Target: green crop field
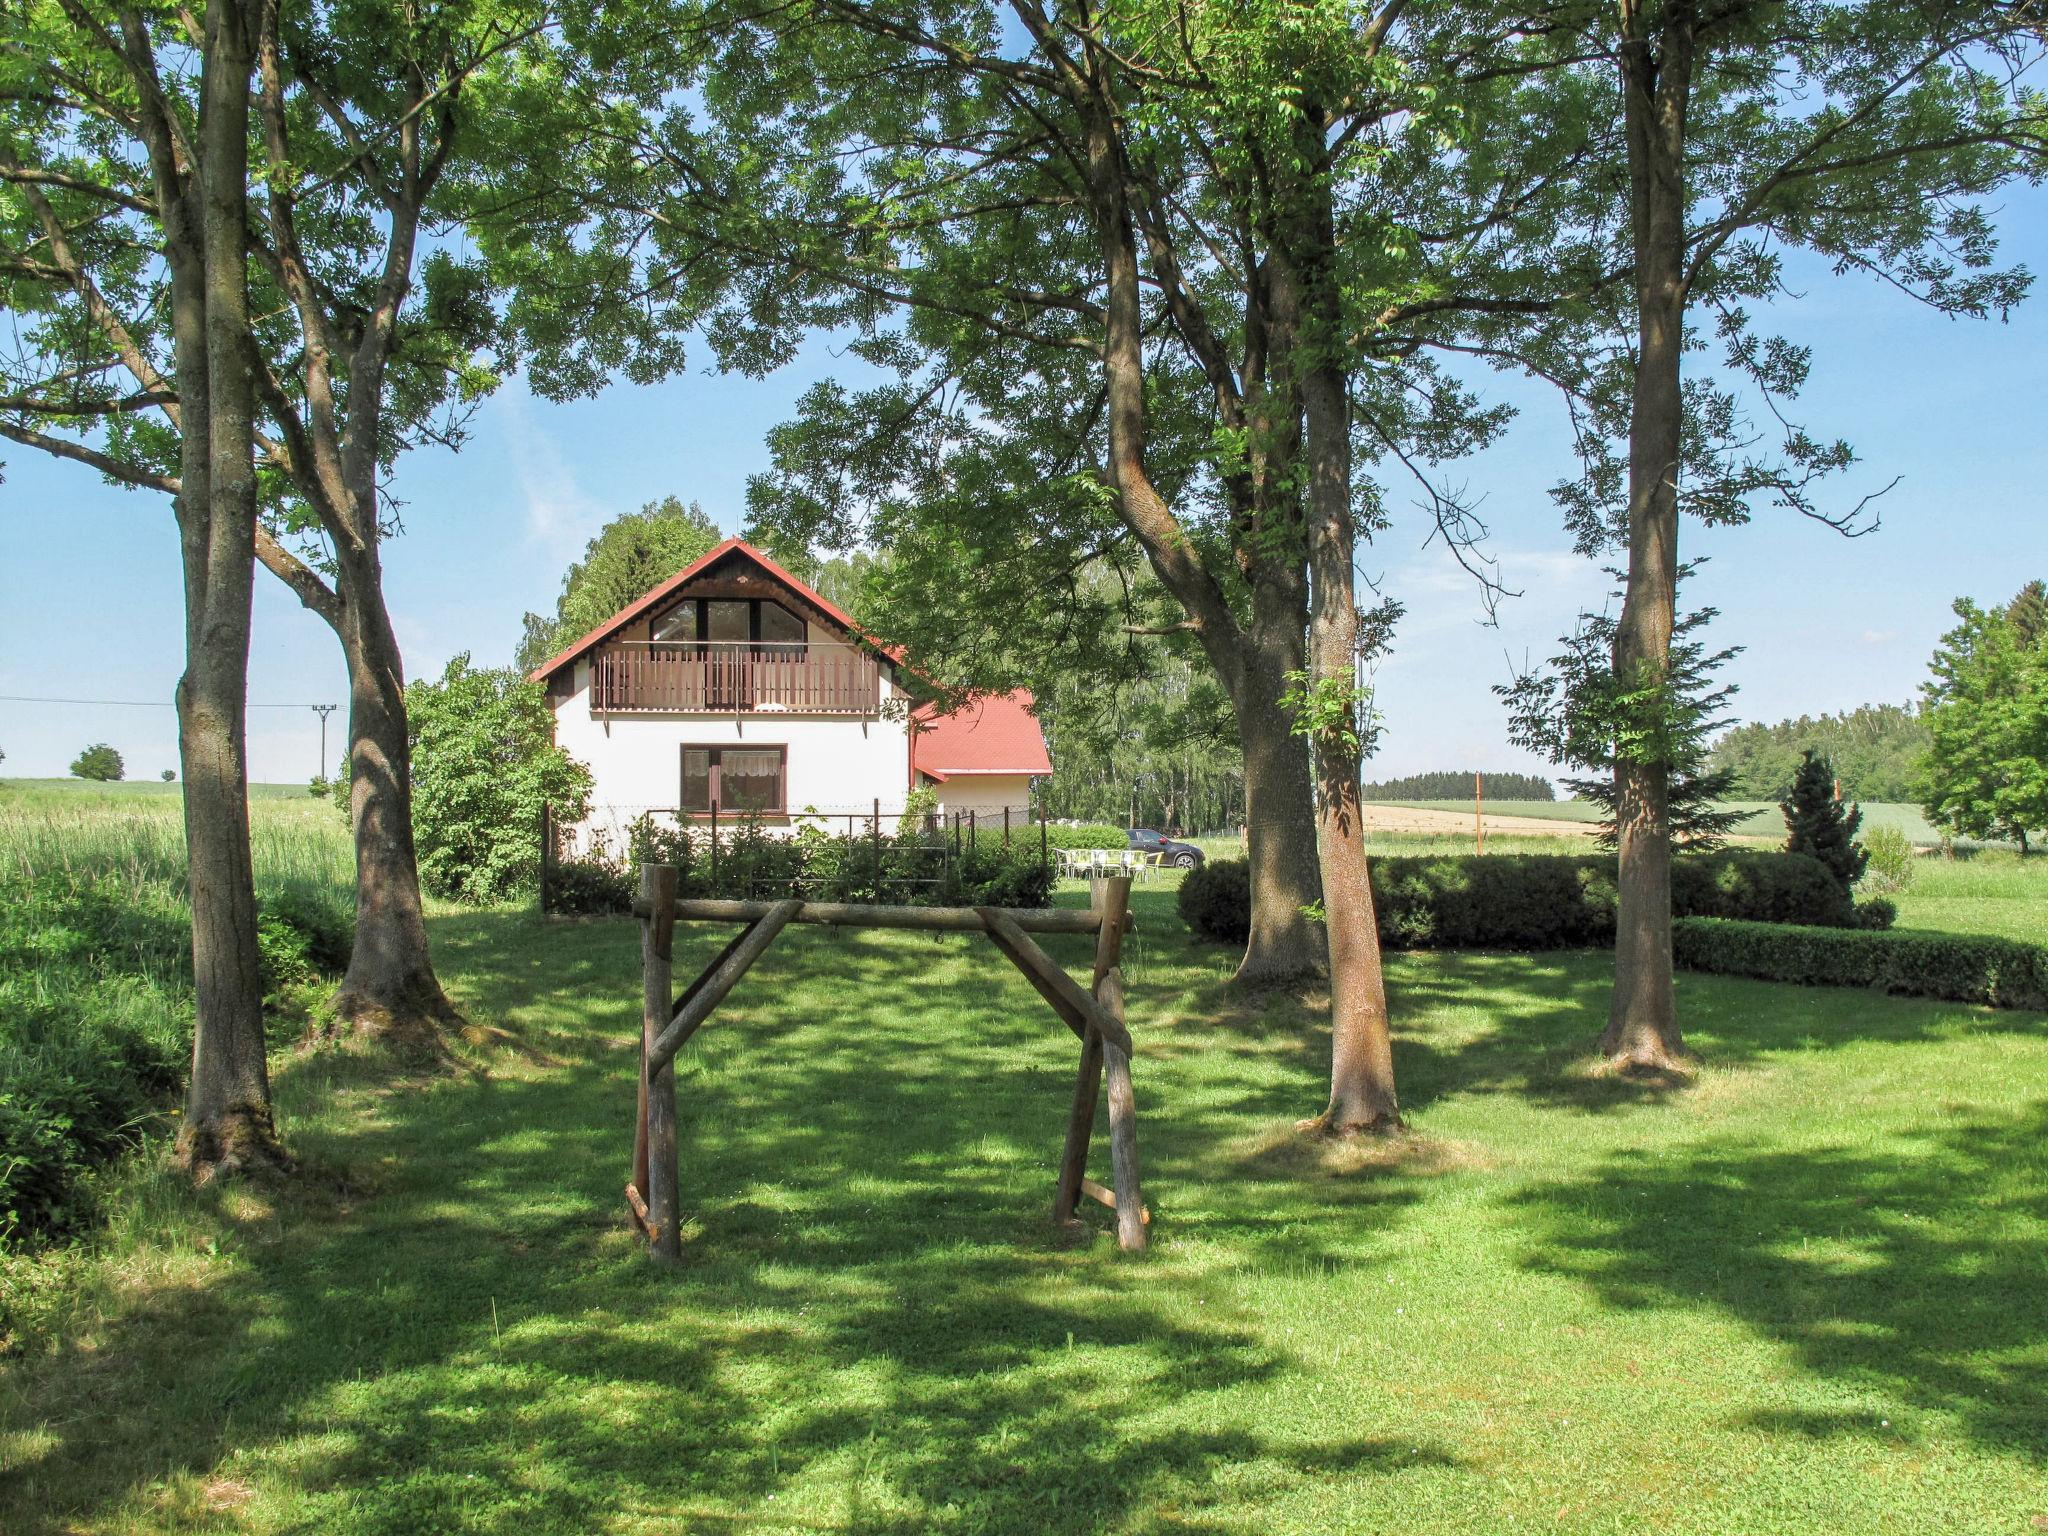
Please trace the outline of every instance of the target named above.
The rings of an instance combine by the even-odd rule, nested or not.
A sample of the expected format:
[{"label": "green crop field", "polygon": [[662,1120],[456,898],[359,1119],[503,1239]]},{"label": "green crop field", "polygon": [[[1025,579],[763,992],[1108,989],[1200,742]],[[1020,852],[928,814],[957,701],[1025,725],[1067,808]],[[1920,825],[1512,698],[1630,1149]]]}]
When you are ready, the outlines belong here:
[{"label": "green crop field", "polygon": [[[1236,994],[1229,952],[1187,938],[1167,878],[1139,885],[1128,987],[1151,1252],[1065,1241],[1045,1220],[1075,1045],[1011,968],[978,939],[805,930],[785,935],[681,1060],[686,1261],[671,1273],[647,1263],[623,1220],[639,1013],[638,933],[631,921],[541,921],[524,909],[432,911],[442,974],[475,1026],[454,1070],[409,1075],[354,1047],[278,1048],[272,1068],[299,1175],[285,1185],[190,1189],[161,1170],[162,1129],[97,1183],[97,1214],[80,1241],[0,1257],[0,1532],[14,1533],[843,1532],[1085,1536],[1098,1532],[2028,1533],[2048,1515],[2048,1016],[1684,975],[1679,1000],[1702,1066],[1690,1086],[1654,1090],[1590,1073],[1588,1047],[1606,1016],[1607,955],[1398,954],[1388,966],[1408,1139],[1351,1151],[1304,1146],[1291,1126],[1321,1106],[1329,1060],[1319,993]],[[175,910],[177,823],[141,787],[48,794],[0,786],[0,895],[54,869],[119,881],[141,908]],[[2042,910],[2048,859],[1983,856],[1918,863],[1901,922],[1988,930]],[[255,806],[261,885],[347,880],[342,823],[301,792]],[[728,935],[686,925],[676,944],[684,976]],[[1051,941],[1066,964],[1084,965],[1084,941]]]}]

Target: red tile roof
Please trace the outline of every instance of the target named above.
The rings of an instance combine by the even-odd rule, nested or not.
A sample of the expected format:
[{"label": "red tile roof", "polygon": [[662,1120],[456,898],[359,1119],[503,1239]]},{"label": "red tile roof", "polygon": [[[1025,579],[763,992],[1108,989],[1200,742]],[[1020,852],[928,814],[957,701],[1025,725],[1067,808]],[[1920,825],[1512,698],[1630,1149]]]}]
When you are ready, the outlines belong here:
[{"label": "red tile roof", "polygon": [[[529,681],[539,682],[604,641],[730,553],[746,558],[857,638],[871,640],[845,611],[790,574],[759,549],[736,537],[726,539],[692,563],[529,672]],[[901,659],[896,649],[880,647],[884,654]]]},{"label": "red tile roof", "polygon": [[1031,692],[1020,690],[1011,693],[978,695],[951,715],[937,716],[928,705],[913,712],[911,750],[912,769],[940,782],[956,775],[993,774],[1044,775],[1052,771],[1041,728],[1030,710],[1034,702]]}]

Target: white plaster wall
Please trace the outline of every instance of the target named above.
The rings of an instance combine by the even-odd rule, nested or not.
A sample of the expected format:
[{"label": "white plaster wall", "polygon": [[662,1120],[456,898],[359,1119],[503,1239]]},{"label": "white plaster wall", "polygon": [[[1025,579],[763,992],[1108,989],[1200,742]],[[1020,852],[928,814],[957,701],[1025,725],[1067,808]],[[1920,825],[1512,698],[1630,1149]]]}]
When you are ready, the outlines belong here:
[{"label": "white plaster wall", "polygon": [[[885,816],[900,813],[908,793],[909,753],[906,721],[897,719],[758,711],[712,714],[614,715],[594,718],[590,708],[590,667],[587,659],[575,665],[573,692],[555,703],[555,740],[593,773],[592,816],[573,846],[586,846],[589,832],[623,827],[644,810],[675,808],[680,794],[680,749],[684,744],[787,747],[787,803],[793,817],[809,805],[824,814],[868,813],[879,798]],[[884,704],[902,697],[885,674],[880,683]],[[814,628],[813,641],[825,638]]]},{"label": "white plaster wall", "polygon": [[946,816],[973,811],[978,819],[1000,821],[1004,807],[1010,808],[1013,824],[1029,820],[1030,778],[1026,775],[964,774],[949,777],[945,782],[931,785],[938,796],[941,814]]}]

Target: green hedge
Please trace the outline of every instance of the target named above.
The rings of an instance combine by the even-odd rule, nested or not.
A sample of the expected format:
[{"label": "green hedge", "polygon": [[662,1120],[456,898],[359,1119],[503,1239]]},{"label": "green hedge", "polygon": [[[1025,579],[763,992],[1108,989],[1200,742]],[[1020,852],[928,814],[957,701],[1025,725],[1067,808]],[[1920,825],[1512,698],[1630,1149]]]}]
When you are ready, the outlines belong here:
[{"label": "green hedge", "polygon": [[[1372,862],[1372,882],[1381,940],[1389,948],[1493,948],[1523,950],[1610,946],[1614,939],[1616,899],[1614,859],[1607,855],[1392,856]],[[1858,917],[1825,867],[1808,856],[1774,852],[1734,851],[1678,858],[1673,865],[1673,899],[1675,915],[1751,919],[1821,926],[1847,926]],[[1179,892],[1180,915],[1199,936],[1241,944],[1248,931],[1250,906],[1248,868],[1242,860],[1216,861],[1188,874]]]},{"label": "green hedge", "polygon": [[1049,862],[1042,859],[1034,827],[1028,836],[1015,833],[1006,849],[998,833],[955,842],[946,832],[900,831],[877,842],[872,837],[835,835],[807,824],[784,836],[747,822],[721,829],[715,862],[708,827],[680,828],[643,817],[630,828],[627,848],[616,856],[602,849],[587,857],[556,863],[549,878],[548,911],[565,914],[617,914],[627,912],[637,889],[637,865],[646,860],[676,866],[681,896],[768,900],[796,896],[809,900],[921,905],[989,905],[1031,909],[1048,905],[1055,877]]},{"label": "green hedge", "polygon": [[1900,995],[1934,998],[2006,1008],[2048,1009],[2048,948],[1997,937],[1811,928],[1712,918],[1686,918],[1674,924],[1674,959],[1684,969],[1800,984],[1869,987]]}]

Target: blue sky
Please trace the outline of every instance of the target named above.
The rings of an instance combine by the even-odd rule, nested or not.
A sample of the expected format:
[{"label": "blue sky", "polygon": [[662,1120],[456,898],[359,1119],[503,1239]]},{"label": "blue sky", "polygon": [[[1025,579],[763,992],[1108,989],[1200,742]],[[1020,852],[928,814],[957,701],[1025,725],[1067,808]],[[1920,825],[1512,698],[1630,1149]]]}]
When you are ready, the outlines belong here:
[{"label": "blue sky", "polygon": [[[1816,354],[1800,414],[1819,437],[1848,436],[1866,461],[1838,487],[1845,500],[1903,477],[1883,503],[1883,529],[1853,542],[1793,514],[1767,513],[1745,528],[1683,531],[1683,553],[1711,557],[1686,601],[1718,606],[1717,641],[1747,648],[1730,668],[1741,718],[1767,720],[1913,697],[1957,594],[1999,602],[2048,566],[2048,281],[2007,324],[1943,320],[1870,281],[1800,271],[1801,292],[1765,317]],[[410,673],[434,673],[461,650],[495,665],[510,656],[522,612],[551,605],[563,568],[605,518],[668,493],[699,501],[728,531],[739,531],[746,477],[766,465],[763,437],[813,381],[851,368],[823,342],[767,381],[690,375],[562,406],[536,400],[515,381],[482,408],[467,448],[407,456],[394,481],[406,530],[387,550],[388,593]],[[171,699],[183,649],[177,553],[168,503],[153,494],[108,488],[91,471],[8,445],[0,494],[0,694],[157,702],[141,709],[0,702],[0,775],[59,776],[85,743],[113,743],[137,778],[177,764]],[[1573,553],[1545,490],[1571,467],[1561,411],[1534,387],[1499,379],[1489,389],[1522,409],[1504,440],[1456,472],[1482,500],[1504,580],[1524,591],[1486,628],[1474,585],[1441,549],[1423,549],[1427,526],[1396,498],[1396,524],[1360,562],[1410,613],[1377,680],[1387,730],[1373,777],[1437,768],[1541,768],[1506,744],[1503,709],[1489,689],[1521,662],[1546,658],[1579,610],[1604,600],[1607,578]],[[259,572],[250,699],[250,727],[253,778],[302,782],[319,763],[317,702],[345,702],[344,674],[331,633]],[[2002,220],[2008,255],[2041,270],[2048,247],[2048,192],[2014,192]]]}]

